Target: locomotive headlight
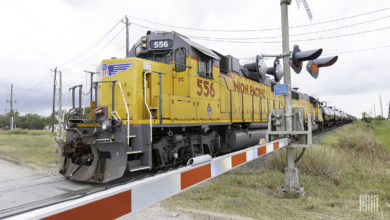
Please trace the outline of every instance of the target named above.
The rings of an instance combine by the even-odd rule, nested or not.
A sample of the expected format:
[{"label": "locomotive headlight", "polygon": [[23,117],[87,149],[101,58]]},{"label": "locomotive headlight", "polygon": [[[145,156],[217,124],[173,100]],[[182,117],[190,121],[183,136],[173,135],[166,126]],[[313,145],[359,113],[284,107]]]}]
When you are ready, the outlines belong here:
[{"label": "locomotive headlight", "polygon": [[140,46],[143,48],[147,48],[147,44],[145,43],[144,43]]},{"label": "locomotive headlight", "polygon": [[141,39],[142,43],[146,43],[147,39],[144,35]]},{"label": "locomotive headlight", "polygon": [[109,130],[111,128],[111,124],[109,120],[106,120],[102,122],[101,128],[105,131]]}]

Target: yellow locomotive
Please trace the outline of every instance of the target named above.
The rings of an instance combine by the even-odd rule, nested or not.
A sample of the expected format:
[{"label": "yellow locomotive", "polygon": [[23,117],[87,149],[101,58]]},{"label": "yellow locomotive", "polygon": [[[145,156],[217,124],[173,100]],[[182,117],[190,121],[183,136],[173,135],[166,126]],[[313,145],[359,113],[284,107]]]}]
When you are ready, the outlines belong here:
[{"label": "yellow locomotive", "polygon": [[[100,80],[94,83],[94,100],[91,104],[91,119],[82,119],[81,108],[77,109],[73,101],[73,109],[66,123],[66,140],[59,142],[62,152],[60,172],[68,178],[81,181],[106,182],[122,177],[125,171],[133,172],[137,171],[162,169],[187,163],[189,159],[206,155],[211,157],[238,150],[258,143],[265,135],[268,119],[271,109],[284,108],[284,96],[274,96],[273,87],[277,82],[256,70],[256,63],[241,66],[238,59],[229,55],[225,56],[196,43],[175,32],[148,32],[131,48],[129,58],[103,60],[97,70]],[[306,119],[308,114],[315,115],[310,123],[317,126],[323,122],[323,115],[317,100],[312,97],[292,90],[293,106],[304,108]]]}]

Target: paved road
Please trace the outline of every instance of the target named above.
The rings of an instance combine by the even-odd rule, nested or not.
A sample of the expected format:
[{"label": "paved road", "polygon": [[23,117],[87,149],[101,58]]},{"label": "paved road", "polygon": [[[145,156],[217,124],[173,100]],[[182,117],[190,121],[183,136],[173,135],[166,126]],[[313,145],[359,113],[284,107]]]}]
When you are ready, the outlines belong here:
[{"label": "paved road", "polygon": [[[12,162],[0,158],[0,219],[15,213],[35,207],[44,205],[60,199],[62,194],[71,194],[76,191],[82,191],[91,187],[96,186],[96,184],[75,183],[67,180],[62,176],[52,174]],[[153,206],[132,214],[122,219],[191,219],[189,216],[181,212],[170,212],[158,204]],[[38,205],[36,201],[40,201]]]},{"label": "paved road", "polygon": [[42,201],[49,202],[50,198],[75,191],[91,187],[91,184],[83,184],[67,181],[61,176],[51,174],[11,162],[1,159],[0,160],[0,218],[10,212],[19,211],[28,205],[34,204],[37,201]]}]

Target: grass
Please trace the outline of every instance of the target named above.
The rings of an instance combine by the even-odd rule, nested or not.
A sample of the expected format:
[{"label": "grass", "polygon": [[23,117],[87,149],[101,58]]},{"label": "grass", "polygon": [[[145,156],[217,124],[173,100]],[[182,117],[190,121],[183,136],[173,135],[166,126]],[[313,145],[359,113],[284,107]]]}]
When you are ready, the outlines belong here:
[{"label": "grass", "polygon": [[374,127],[374,135],[387,146],[387,149],[390,154],[390,121],[383,121],[379,123],[378,124],[378,125]]},{"label": "grass", "polygon": [[56,144],[54,140],[54,136],[50,132],[46,131],[34,130],[27,130],[17,129],[12,131],[0,131],[0,155],[8,156],[17,160],[36,165],[43,168],[49,168],[55,164],[59,162],[60,155],[56,151]]},{"label": "grass", "polygon": [[[259,219],[375,219],[390,219],[390,155],[388,151],[389,147],[389,138],[386,134],[390,134],[390,123],[386,121],[369,123],[358,122],[345,126],[336,132],[323,137],[321,143],[308,149],[297,165],[300,171],[300,182],[305,188],[305,196],[300,197],[290,193],[281,193],[278,188],[284,183],[284,177],[282,171],[284,167],[285,155],[284,150],[271,156],[267,163],[267,167],[262,169],[238,168],[212,180],[178,195],[167,200],[165,205],[169,207],[177,206],[243,216]],[[359,198],[360,194],[374,194],[379,196],[379,212],[359,212]]]}]

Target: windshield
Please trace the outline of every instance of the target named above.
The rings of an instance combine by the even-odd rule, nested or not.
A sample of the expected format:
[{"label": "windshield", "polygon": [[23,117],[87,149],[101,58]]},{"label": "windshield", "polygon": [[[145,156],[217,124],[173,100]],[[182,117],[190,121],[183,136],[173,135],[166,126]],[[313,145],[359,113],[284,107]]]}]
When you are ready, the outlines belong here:
[{"label": "windshield", "polygon": [[141,54],[137,57],[145,59],[162,63],[169,64],[172,60],[172,55],[171,51],[162,53],[154,54],[150,53],[148,54]]}]

